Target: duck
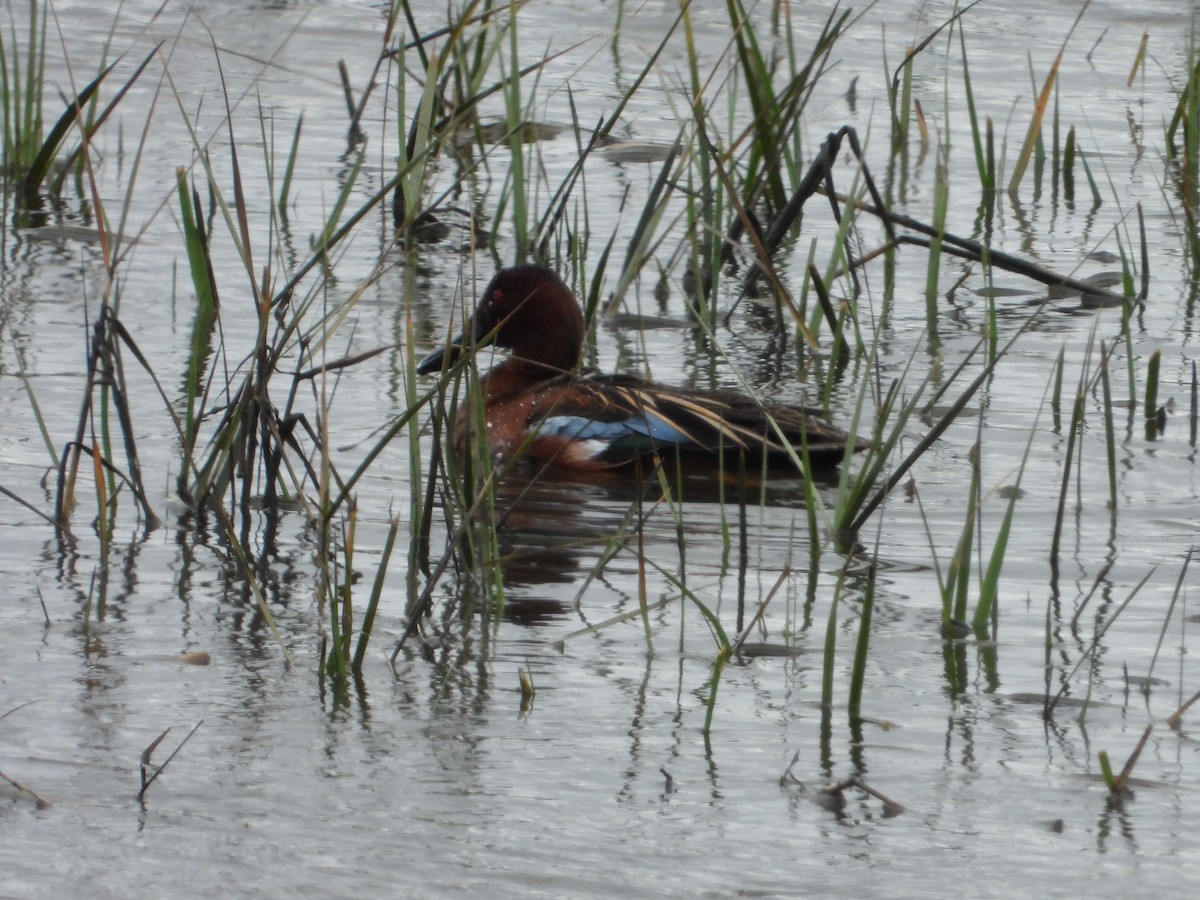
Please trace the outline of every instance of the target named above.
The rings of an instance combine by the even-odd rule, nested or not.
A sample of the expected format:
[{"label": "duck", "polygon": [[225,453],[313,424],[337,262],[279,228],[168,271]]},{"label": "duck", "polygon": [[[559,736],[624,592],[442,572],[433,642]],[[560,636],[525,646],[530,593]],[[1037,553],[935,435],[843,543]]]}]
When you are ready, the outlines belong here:
[{"label": "duck", "polygon": [[[696,390],[662,385],[634,375],[578,373],[587,327],[578,297],[556,272],[541,265],[525,264],[501,269],[489,282],[461,335],[428,353],[416,366],[420,375],[446,371],[462,353],[490,345],[510,352],[506,358],[479,378],[489,453],[496,464],[518,458],[544,468],[576,472],[617,470],[672,455],[717,461],[732,453],[776,465],[807,457],[809,467],[831,467],[869,444],[824,421],[815,409],[760,400],[733,390]],[[460,409],[452,431],[456,452],[463,453],[471,426],[466,408]]]}]

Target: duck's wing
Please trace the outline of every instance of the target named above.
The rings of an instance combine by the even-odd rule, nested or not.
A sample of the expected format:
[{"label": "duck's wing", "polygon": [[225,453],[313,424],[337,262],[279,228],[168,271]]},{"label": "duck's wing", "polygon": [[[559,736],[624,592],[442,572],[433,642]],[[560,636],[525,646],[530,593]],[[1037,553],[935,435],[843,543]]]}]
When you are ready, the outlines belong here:
[{"label": "duck's wing", "polygon": [[870,443],[826,422],[821,411],[806,407],[759,401],[735,391],[687,394],[693,402],[713,406],[712,412],[719,416],[725,434],[731,431],[744,437],[748,449],[758,448],[771,455],[789,455],[787,448],[792,448],[798,456],[805,451],[815,464],[834,464],[840,462],[848,445],[855,451],[865,449]]},{"label": "duck's wing", "polygon": [[[577,465],[588,459],[595,466],[620,466],[648,453],[674,449],[692,452],[715,453],[742,450],[752,456],[788,454],[785,442],[799,455],[806,446],[811,462],[830,465],[840,460],[851,437],[819,419],[811,409],[775,404],[761,404],[746,396],[732,391],[702,392],[670,388],[625,375],[563,379],[545,392],[531,419],[541,440],[561,445]],[[855,450],[866,445],[855,441]]]},{"label": "duck's wing", "polygon": [[659,408],[652,396],[641,393],[628,384],[602,379],[568,379],[541,395],[547,400],[538,403],[531,417],[530,428],[540,446],[538,456],[545,458],[552,447],[559,464],[576,468],[608,468],[626,465],[643,456],[672,447],[704,449],[703,436],[686,417],[673,416]]}]

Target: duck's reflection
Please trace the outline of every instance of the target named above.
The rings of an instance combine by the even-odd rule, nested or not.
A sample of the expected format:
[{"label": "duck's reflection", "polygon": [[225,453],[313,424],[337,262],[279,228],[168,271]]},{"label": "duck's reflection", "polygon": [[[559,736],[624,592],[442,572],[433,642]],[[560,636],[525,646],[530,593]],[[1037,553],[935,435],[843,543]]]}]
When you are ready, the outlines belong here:
[{"label": "duck's reflection", "polygon": [[[561,473],[513,474],[496,489],[497,546],[505,591],[504,616],[519,624],[534,625],[568,616],[591,583],[604,580],[608,562],[632,552],[666,564],[683,555],[705,568],[713,565],[712,553],[731,540],[734,560],[747,558],[746,548],[736,544],[746,538],[746,529],[736,526],[748,519],[779,518],[781,533],[793,529],[798,518],[792,511],[804,508],[805,489],[801,477],[738,477],[717,472],[666,466],[638,479],[629,472],[591,474],[585,482]],[[826,486],[836,481],[836,473],[825,473],[816,483]]]}]

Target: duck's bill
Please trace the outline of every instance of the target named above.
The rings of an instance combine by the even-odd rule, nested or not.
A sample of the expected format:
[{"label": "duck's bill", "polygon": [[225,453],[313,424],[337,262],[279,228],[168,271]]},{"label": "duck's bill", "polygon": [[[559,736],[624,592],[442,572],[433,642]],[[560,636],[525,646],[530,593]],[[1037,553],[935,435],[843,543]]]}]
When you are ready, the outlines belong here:
[{"label": "duck's bill", "polygon": [[428,354],[418,363],[416,371],[422,375],[440,371],[454,364],[462,349],[463,338],[460,334],[452,340],[449,344],[435,349]]}]

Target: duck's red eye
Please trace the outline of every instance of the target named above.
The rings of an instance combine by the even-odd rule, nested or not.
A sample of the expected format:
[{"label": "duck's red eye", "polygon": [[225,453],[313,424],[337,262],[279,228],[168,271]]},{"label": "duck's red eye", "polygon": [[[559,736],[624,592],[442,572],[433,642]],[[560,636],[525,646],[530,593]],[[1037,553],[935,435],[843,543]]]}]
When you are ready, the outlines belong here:
[{"label": "duck's red eye", "polygon": [[492,298],[493,302],[499,301],[502,297],[502,291],[498,288],[493,290],[492,294]]}]

